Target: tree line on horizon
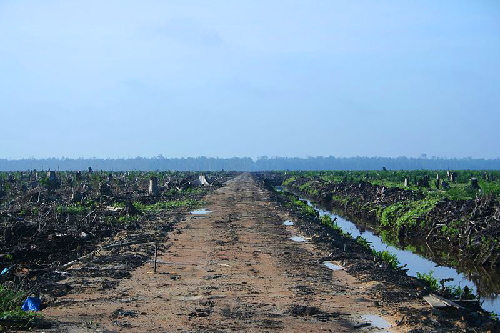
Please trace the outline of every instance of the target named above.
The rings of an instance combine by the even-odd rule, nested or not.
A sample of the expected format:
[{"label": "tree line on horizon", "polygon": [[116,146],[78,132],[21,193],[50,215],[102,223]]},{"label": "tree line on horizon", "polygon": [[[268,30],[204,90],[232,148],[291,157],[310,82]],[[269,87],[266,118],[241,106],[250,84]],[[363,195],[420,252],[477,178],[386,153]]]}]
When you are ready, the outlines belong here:
[{"label": "tree line on horizon", "polygon": [[95,170],[118,171],[153,171],[157,170],[162,171],[174,170],[179,171],[256,171],[279,170],[380,170],[384,167],[388,170],[418,170],[422,169],[433,170],[495,170],[500,169],[500,158],[492,159],[457,158],[427,158],[423,156],[418,158],[400,157],[393,158],[389,157],[310,157],[306,158],[292,157],[268,157],[264,156],[254,160],[248,157],[238,157],[226,158],[208,157],[166,158],[160,155],[152,158],[139,157],[133,158],[76,158],[49,158],[37,159],[33,158],[16,160],[0,159],[0,171],[55,170],[65,171],[86,170],[90,167]]}]

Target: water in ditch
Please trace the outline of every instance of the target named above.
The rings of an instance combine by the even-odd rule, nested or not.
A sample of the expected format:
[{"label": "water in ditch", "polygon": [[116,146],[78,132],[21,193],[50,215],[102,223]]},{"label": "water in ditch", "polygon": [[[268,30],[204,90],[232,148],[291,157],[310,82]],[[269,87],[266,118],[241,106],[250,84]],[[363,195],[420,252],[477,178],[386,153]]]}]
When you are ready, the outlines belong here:
[{"label": "water in ditch", "polygon": [[[454,268],[441,265],[416,253],[390,245],[383,241],[381,237],[377,235],[371,230],[364,228],[360,228],[354,223],[336,214],[321,208],[309,200],[304,198],[299,199],[307,201],[307,204],[316,210],[320,216],[327,215],[336,220],[336,224],[346,233],[350,233],[353,238],[360,236],[368,241],[373,249],[377,251],[386,251],[395,255],[401,264],[407,270],[407,274],[416,278],[417,272],[426,273],[433,272],[433,276],[439,280],[452,278],[453,280],[445,283],[445,286],[459,286],[463,288],[466,286],[472,290],[476,295],[480,295],[480,299],[483,309],[500,315],[500,296],[498,292],[489,291],[487,295],[482,294],[480,286],[481,278],[485,279],[479,272],[474,275],[466,275],[458,271]],[[498,281],[496,278],[492,280]]]}]

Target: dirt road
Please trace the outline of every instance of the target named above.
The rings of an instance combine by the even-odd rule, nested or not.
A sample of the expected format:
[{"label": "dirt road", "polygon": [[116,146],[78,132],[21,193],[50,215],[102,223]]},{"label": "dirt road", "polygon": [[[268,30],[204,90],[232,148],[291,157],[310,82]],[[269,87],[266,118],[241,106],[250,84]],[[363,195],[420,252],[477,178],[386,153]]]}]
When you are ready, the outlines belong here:
[{"label": "dirt road", "polygon": [[370,291],[376,282],[361,282],[343,270],[331,270],[324,265],[322,259],[327,255],[308,241],[298,242],[290,238],[300,234],[295,226],[284,226],[283,221],[290,218],[285,211],[281,211],[270,201],[268,192],[258,186],[250,174],[242,174],[207,197],[209,214],[191,214],[177,224],[162,246],[158,255],[158,270],[154,275],[151,261],[132,271],[129,279],[122,279],[114,288],[77,288],[43,311],[44,315],[62,324],[54,330],[72,332],[99,331],[129,331],[133,332],[168,331],[294,331],[311,332],[321,331],[340,332],[358,329],[363,332],[381,331],[383,324],[367,325],[363,315],[380,316],[392,326],[385,330],[393,332],[404,331],[395,325],[400,319],[396,311],[379,306]]}]

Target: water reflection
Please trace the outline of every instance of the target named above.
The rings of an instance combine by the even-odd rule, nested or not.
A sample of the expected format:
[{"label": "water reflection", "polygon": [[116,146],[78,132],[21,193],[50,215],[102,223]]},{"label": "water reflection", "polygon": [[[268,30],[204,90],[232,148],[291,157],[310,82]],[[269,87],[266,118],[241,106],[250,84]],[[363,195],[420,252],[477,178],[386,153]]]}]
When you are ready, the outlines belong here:
[{"label": "water reflection", "polygon": [[[483,266],[478,267],[470,263],[464,263],[453,257],[452,252],[442,248],[442,243],[439,250],[426,243],[414,244],[398,244],[391,238],[389,233],[382,232],[381,237],[372,230],[367,223],[362,223],[359,227],[355,224],[339,215],[324,209],[313,203],[308,199],[300,198],[305,201],[319,213],[320,217],[324,215],[330,216],[332,220],[336,218],[337,225],[345,232],[350,233],[353,238],[360,236],[368,241],[373,249],[377,251],[387,251],[397,256],[398,260],[407,270],[408,275],[415,277],[417,276],[417,272],[426,273],[433,271],[433,275],[439,280],[453,278],[453,281],[445,282],[444,286],[459,286],[463,288],[466,286],[479,296],[483,302],[482,306],[485,310],[494,312],[500,314],[500,270],[486,270]],[[424,255],[429,258],[433,258],[433,261],[423,257]],[[458,269],[453,268],[447,266],[454,266]]]},{"label": "water reflection", "polygon": [[304,237],[300,236],[294,236],[290,238],[292,240],[298,242],[306,242],[306,239]]}]

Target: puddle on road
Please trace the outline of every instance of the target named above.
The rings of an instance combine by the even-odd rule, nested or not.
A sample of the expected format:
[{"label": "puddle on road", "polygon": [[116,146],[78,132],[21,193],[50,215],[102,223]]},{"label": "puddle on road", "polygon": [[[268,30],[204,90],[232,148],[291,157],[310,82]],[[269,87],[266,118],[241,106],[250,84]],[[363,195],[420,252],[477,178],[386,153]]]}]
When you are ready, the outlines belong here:
[{"label": "puddle on road", "polygon": [[294,236],[290,238],[292,240],[296,242],[306,242],[306,239],[304,237],[300,236]]},{"label": "puddle on road", "polygon": [[284,221],[283,224],[283,225],[287,226],[291,226],[294,225],[294,222],[287,220],[288,221]]},{"label": "puddle on road", "polygon": [[385,329],[391,327],[391,324],[381,317],[376,315],[368,314],[361,316],[362,320],[363,320],[371,324],[371,326],[377,328],[381,329]]},{"label": "puddle on road", "polygon": [[196,295],[194,296],[179,296],[172,298],[176,300],[187,301],[192,301],[204,299],[202,295]]},{"label": "puddle on road", "polygon": [[194,210],[190,212],[190,213],[194,215],[195,214],[208,214],[212,212],[212,211],[209,210],[205,208],[201,208],[203,209]]},{"label": "puddle on road", "polygon": [[329,261],[324,261],[323,264],[327,267],[332,270],[342,270],[343,268],[344,267],[335,264]]}]

